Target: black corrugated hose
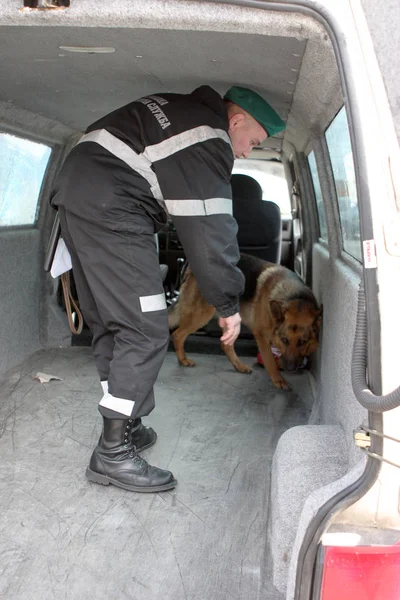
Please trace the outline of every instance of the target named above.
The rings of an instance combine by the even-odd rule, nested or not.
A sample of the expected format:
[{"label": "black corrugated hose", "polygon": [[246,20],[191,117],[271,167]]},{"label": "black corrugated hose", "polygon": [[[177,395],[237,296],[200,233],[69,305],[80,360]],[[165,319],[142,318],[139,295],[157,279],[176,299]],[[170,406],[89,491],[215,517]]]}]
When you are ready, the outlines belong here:
[{"label": "black corrugated hose", "polygon": [[367,321],[365,301],[365,296],[363,282],[361,282],[358,293],[358,303],[356,327],[352,358],[352,385],[355,396],[362,406],[372,412],[381,413],[391,410],[400,406],[400,386],[385,396],[375,396],[369,388],[366,380],[367,358]]}]

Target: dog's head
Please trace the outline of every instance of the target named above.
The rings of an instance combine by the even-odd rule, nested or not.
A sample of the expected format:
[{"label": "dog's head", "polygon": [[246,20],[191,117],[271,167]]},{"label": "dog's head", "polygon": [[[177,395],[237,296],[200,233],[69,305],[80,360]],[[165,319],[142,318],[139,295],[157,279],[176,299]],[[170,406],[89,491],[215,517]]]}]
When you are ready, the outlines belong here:
[{"label": "dog's head", "polygon": [[271,340],[271,344],[280,351],[282,364],[285,370],[289,371],[293,371],[297,369],[302,365],[304,358],[313,353],[317,348],[319,343],[318,337],[321,324],[323,307],[317,308],[307,301],[303,300],[294,300],[282,305],[276,301],[271,301],[270,306],[271,312],[275,321],[275,325]]}]

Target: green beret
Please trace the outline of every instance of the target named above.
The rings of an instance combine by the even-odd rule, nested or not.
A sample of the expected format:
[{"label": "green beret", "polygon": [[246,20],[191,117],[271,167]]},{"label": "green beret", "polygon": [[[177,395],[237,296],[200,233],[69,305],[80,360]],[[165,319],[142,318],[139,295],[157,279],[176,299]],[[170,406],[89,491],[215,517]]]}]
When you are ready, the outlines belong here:
[{"label": "green beret", "polygon": [[263,99],[260,95],[250,89],[236,86],[232,86],[225,94],[224,99],[229,101],[239,106],[250,114],[265,130],[270,137],[285,129],[286,126],[284,122],[275,110],[271,107],[269,103]]}]

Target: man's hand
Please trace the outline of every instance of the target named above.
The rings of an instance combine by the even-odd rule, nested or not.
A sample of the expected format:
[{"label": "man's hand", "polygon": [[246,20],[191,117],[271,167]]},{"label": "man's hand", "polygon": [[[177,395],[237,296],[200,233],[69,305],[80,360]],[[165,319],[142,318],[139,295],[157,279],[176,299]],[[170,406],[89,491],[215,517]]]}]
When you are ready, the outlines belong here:
[{"label": "man's hand", "polygon": [[219,325],[223,330],[223,334],[220,339],[222,343],[230,346],[233,345],[238,336],[240,332],[241,322],[241,318],[239,312],[231,316],[223,318],[219,318]]}]

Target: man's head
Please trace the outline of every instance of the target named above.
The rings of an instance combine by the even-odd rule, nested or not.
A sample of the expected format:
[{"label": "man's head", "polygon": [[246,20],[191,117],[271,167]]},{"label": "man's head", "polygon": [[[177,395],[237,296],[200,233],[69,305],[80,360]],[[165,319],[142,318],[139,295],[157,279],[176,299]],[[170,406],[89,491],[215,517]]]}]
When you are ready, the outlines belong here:
[{"label": "man's head", "polygon": [[233,103],[229,102],[227,103],[229,126],[228,132],[230,137],[235,158],[247,158],[252,150],[255,146],[260,146],[264,140],[268,137],[265,130],[249,113]]},{"label": "man's head", "polygon": [[232,143],[233,151],[235,158],[247,158],[254,147],[262,144],[266,137],[271,136],[285,128],[285,124],[273,108],[260,96],[255,92],[246,88],[234,86],[228,90],[224,98],[227,105],[229,126],[228,132]]}]

